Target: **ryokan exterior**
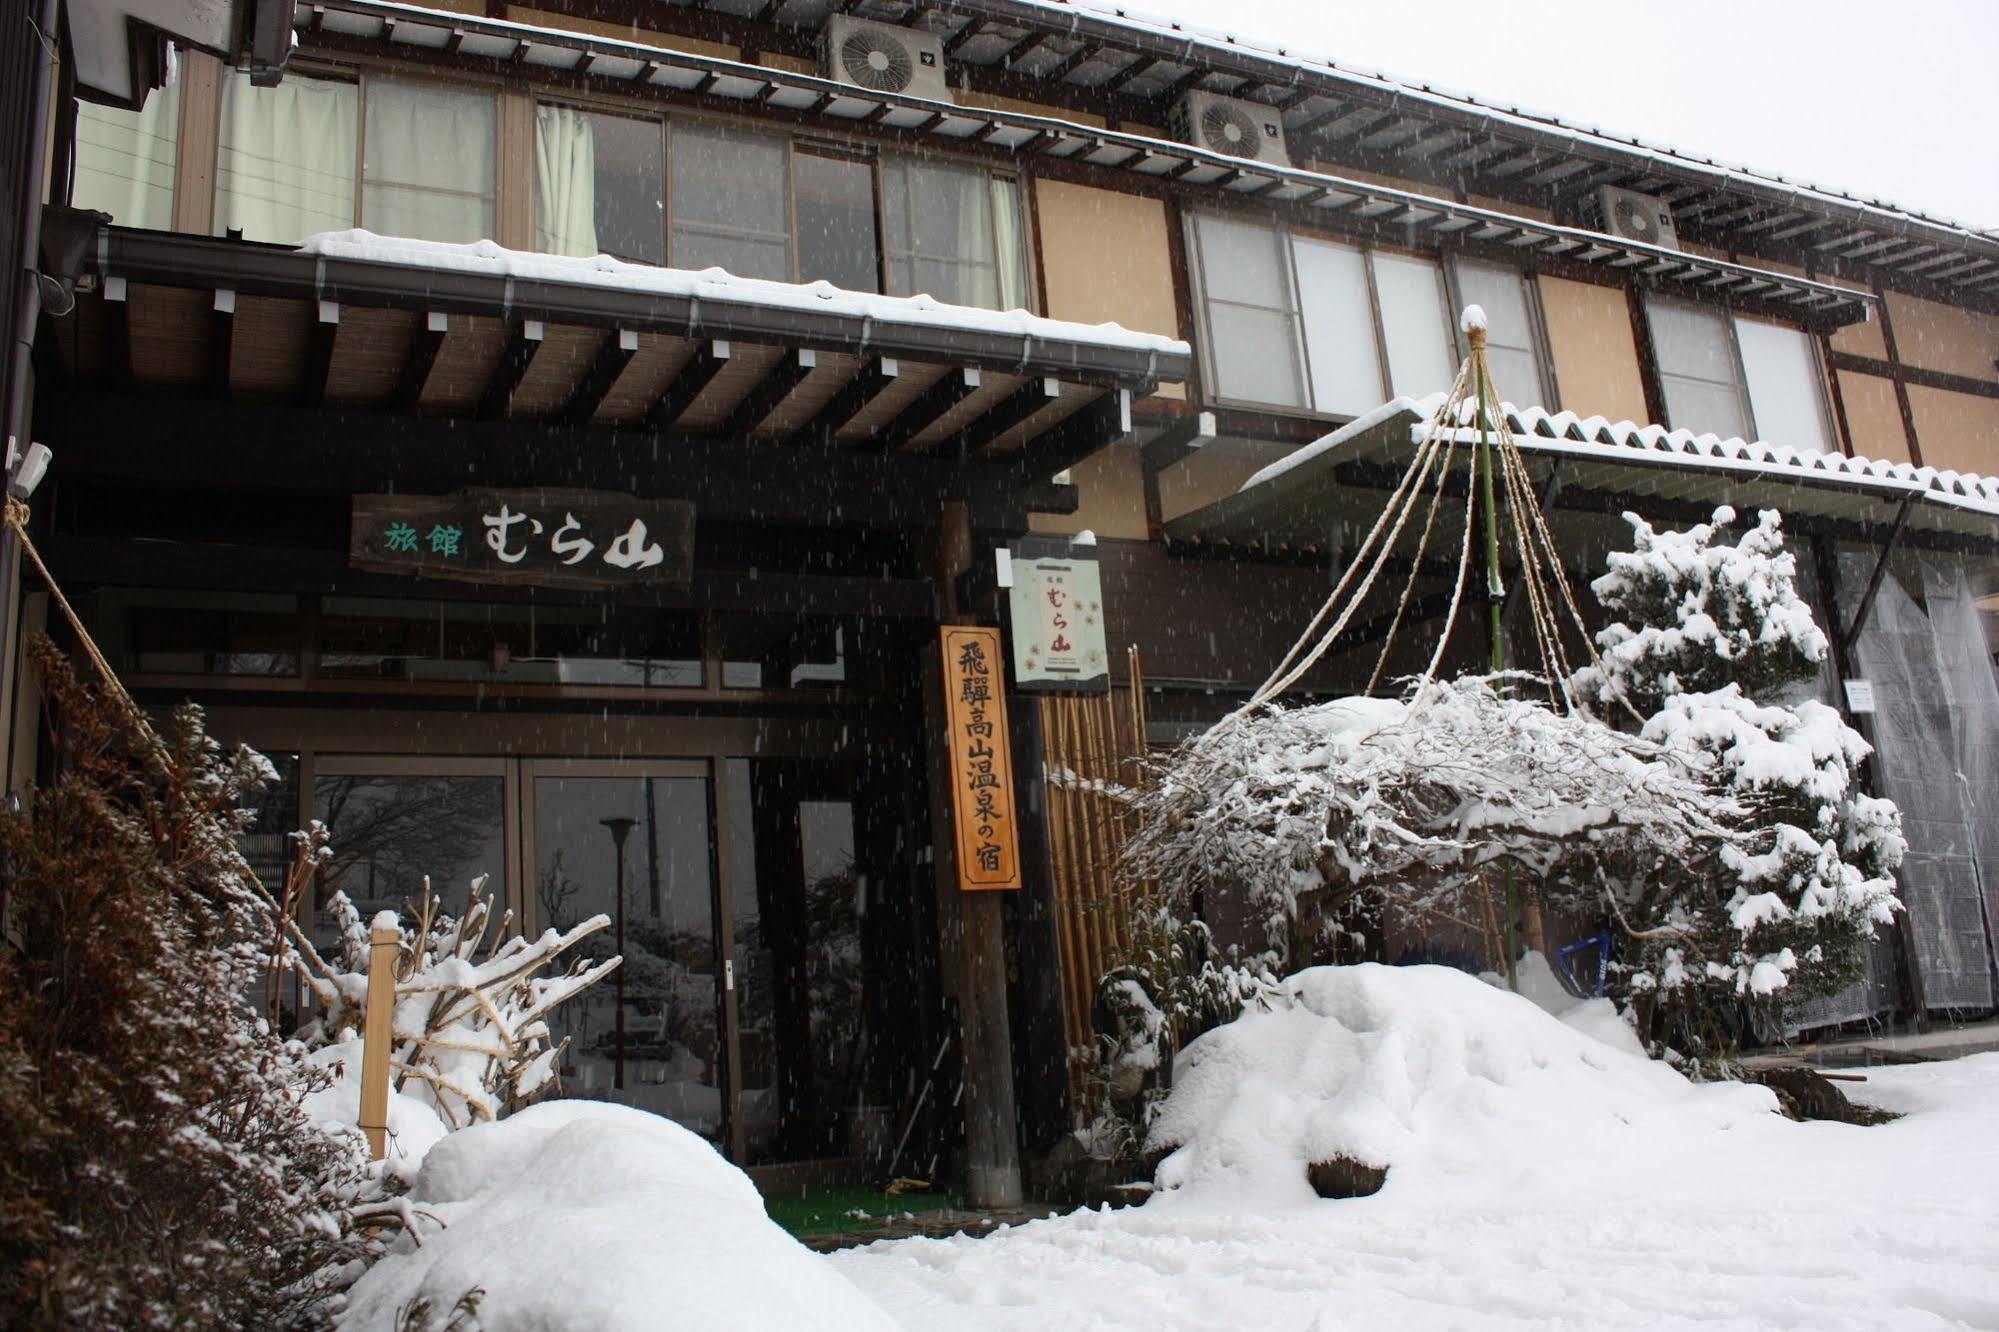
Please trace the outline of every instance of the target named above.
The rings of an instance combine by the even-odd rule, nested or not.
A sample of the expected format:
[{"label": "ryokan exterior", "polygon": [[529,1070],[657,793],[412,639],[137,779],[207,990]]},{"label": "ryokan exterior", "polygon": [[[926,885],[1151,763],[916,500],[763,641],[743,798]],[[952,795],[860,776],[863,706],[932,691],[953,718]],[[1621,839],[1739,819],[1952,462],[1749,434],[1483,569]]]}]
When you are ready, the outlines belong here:
[{"label": "ryokan exterior", "polygon": [[[1867,985],[1822,1007],[1818,1020],[1994,1007],[1992,913],[1999,908],[1999,712],[1982,600],[1997,592],[1999,239],[1952,224],[1080,4],[874,0],[546,0],[545,4],[260,3],[261,59],[191,34],[170,82],[137,27],[122,87],[73,52],[52,92],[42,270],[75,288],[35,342],[32,433],[57,459],[35,502],[37,540],[143,701],[201,700],[220,735],[263,748],[284,773],[263,854],[303,818],[327,819],[351,895],[399,899],[413,874],[494,873],[531,931],[610,904],[607,813],[637,813],[642,1012],[617,1080],[752,1166],[844,1160],[915,1122],[914,1162],[964,1149],[975,1193],[1018,1192],[1016,1159],[1066,1128],[1067,1049],[1088,1026],[1087,932],[1065,923],[1095,872],[1073,776],[1135,744],[1014,698],[1023,890],[1005,901],[956,891],[939,763],[938,625],[998,622],[993,546],[1093,532],[1115,685],[1140,661],[1153,742],[1217,717],[1280,657],[1392,483],[1418,413],[1382,404],[1446,388],[1462,355],[1453,310],[1478,301],[1492,317],[1491,361],[1542,483],[1586,581],[1631,507],[1662,523],[1701,518],[1718,503],[1780,508],[1838,651],[1825,687],[1874,682],[1879,781],[1910,817],[1906,920]],[[1368,629],[1312,678],[1316,692],[1358,688],[1371,657]],[[15,683],[12,778],[33,773],[32,682]],[[283,61],[264,16],[289,10],[296,43]],[[578,1065],[602,1063],[597,1035],[577,1032]]]}]

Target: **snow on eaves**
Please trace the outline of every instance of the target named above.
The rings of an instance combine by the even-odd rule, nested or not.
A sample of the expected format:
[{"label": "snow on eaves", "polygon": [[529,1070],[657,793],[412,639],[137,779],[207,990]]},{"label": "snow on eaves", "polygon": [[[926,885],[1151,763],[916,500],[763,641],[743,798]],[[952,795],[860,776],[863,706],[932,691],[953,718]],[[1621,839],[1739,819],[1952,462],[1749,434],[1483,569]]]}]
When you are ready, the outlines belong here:
[{"label": "snow on eaves", "polygon": [[1485,101],[1470,93],[1340,63],[1324,56],[1258,42],[1221,30],[1156,16],[1099,0],[1028,0],[1057,13],[1085,14],[1112,23],[1177,39],[1186,46],[1189,57],[1198,59],[1201,49],[1236,52],[1380,88],[1402,101],[1426,102],[1470,110],[1497,121],[1510,122],[1532,130],[1600,144],[1659,163],[1767,188],[1774,187],[1793,192],[1802,207],[1817,202],[1867,210],[1887,219],[1912,220],[1959,233],[1965,240],[1992,241],[1999,233],[1958,220],[1939,217],[1881,199],[1871,199],[1741,164],[1687,152],[1603,127],[1567,121],[1553,113]]},{"label": "snow on eaves", "polygon": [[[1999,477],[1989,476],[1717,435],[1563,412],[1551,413],[1540,407],[1518,407],[1505,403],[1509,427],[1526,447],[1541,447],[1613,461],[1641,456],[1647,462],[1666,461],[1693,468],[1758,472],[1771,477],[1866,487],[1887,492],[1916,493],[1924,499],[1999,518]],[[1445,399],[1441,393],[1417,399],[1396,398],[1255,473],[1240,488],[1245,492],[1275,479],[1402,414],[1410,418],[1412,431],[1420,432]]]},{"label": "snow on eaves", "polygon": [[1037,316],[1023,310],[997,311],[942,303],[927,295],[895,296],[846,291],[826,282],[792,283],[739,277],[719,268],[687,270],[624,262],[606,255],[575,257],[512,251],[486,240],[469,243],[447,243],[383,236],[359,228],[310,236],[300,245],[303,252],[319,256],[431,270],[612,288],[676,298],[707,299],[845,317],[893,326],[985,332],[1055,343],[1090,345],[1180,357],[1192,355],[1186,341],[1128,330],[1115,323],[1088,325]]}]

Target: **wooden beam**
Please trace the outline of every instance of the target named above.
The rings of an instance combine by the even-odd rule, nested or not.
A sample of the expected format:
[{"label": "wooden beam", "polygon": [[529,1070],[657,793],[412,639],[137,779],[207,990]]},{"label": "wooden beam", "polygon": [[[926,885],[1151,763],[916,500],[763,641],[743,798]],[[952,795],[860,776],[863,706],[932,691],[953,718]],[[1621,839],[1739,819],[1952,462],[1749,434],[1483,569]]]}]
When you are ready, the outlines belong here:
[{"label": "wooden beam", "polygon": [[967,426],[960,436],[960,454],[987,453],[1007,434],[1059,399],[1062,383],[1054,377],[1033,376],[1028,379]]},{"label": "wooden beam", "polygon": [[93,391],[56,394],[37,404],[39,435],[64,458],[64,481],[204,495],[225,506],[230,496],[321,497],[340,503],[353,494],[381,492],[444,493],[466,487],[575,487],[690,499],[699,506],[701,523],[841,529],[909,530],[933,523],[940,498],[969,495],[983,528],[1024,527],[1027,506],[1063,502],[1058,492],[1021,488],[1012,454],[970,462],[905,452],[880,453],[753,440],[718,449],[714,438],[673,431],[574,428],[542,422],[409,417],[385,432],[381,416],[367,411]]},{"label": "wooden beam", "polygon": [[984,22],[976,17],[972,17],[943,44],[943,53],[948,58],[955,59],[965,47],[985,32]]},{"label": "wooden beam", "polygon": [[1217,420],[1214,412],[1202,411],[1171,423],[1141,447],[1141,467],[1147,473],[1157,473],[1191,455],[1217,436]]},{"label": "wooden beam", "polygon": [[1077,49],[1038,78],[1053,83],[1061,83],[1073,72],[1100,54],[1101,49],[1085,40]]},{"label": "wooden beam", "polygon": [[638,350],[639,336],[635,330],[618,328],[607,338],[556,417],[565,424],[580,425],[588,423]]},{"label": "wooden beam", "polygon": [[1098,91],[1121,95],[1128,85],[1143,77],[1164,61],[1158,58],[1139,56],[1126,65],[1103,84],[1098,86]]},{"label": "wooden beam", "polygon": [[1103,448],[1129,436],[1132,431],[1131,393],[1125,389],[1112,389],[1020,449],[994,456],[993,462],[1013,465],[1019,484],[1029,484],[1045,480]]},{"label": "wooden beam", "polygon": [[781,355],[735,406],[720,427],[720,433],[733,439],[744,439],[755,433],[778,407],[817,367],[816,353],[810,349],[793,349]]},{"label": "wooden beam", "polygon": [[1028,32],[1004,52],[993,64],[1002,69],[1008,68],[1030,54],[1051,35],[1047,31],[1034,30]]},{"label": "wooden beam", "polygon": [[900,364],[892,358],[874,357],[863,363],[855,375],[807,421],[794,431],[794,438],[810,443],[831,444],[840,432],[871,405],[880,394],[896,383],[900,375]]},{"label": "wooden beam", "polygon": [[340,304],[334,301],[319,300],[309,342],[307,362],[299,394],[300,405],[310,407],[320,405],[324,400],[340,323]]},{"label": "wooden beam", "polygon": [[527,319],[517,323],[499,360],[482,393],[477,413],[480,419],[497,420],[506,415],[513,396],[543,340],[545,327],[541,320]]},{"label": "wooden beam", "polygon": [[133,382],[133,365],[131,351],[129,285],[125,278],[113,275],[104,278],[103,293],[106,304],[106,377],[111,389],[122,391],[130,388]]},{"label": "wooden beam", "polygon": [[1173,106],[1187,93],[1199,85],[1209,72],[1204,65],[1197,63],[1160,93],[1156,100],[1169,109]]},{"label": "wooden beam", "polygon": [[234,325],[237,296],[235,291],[228,289],[216,289],[213,294],[209,322],[208,369],[207,388],[212,397],[226,397],[229,391]]},{"label": "wooden beam", "polygon": [[876,451],[892,451],[903,449],[977,390],[982,382],[978,368],[949,368],[945,373],[874,436],[870,446]]},{"label": "wooden beam", "polygon": [[409,413],[417,408],[448,330],[448,315],[441,311],[428,311],[412,333],[408,356],[394,400],[396,408]]},{"label": "wooden beam", "polygon": [[731,348],[727,341],[720,339],[702,343],[691,358],[686,362],[647,415],[646,424],[649,429],[664,429],[672,427],[731,360]]}]

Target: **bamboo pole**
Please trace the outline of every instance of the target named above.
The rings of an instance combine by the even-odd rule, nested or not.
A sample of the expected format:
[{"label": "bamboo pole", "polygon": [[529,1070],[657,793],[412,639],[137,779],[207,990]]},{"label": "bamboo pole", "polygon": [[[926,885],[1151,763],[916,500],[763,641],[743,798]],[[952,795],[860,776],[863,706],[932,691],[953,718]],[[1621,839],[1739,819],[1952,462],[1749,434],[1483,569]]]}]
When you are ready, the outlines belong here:
[{"label": "bamboo pole", "polygon": [[380,1160],[386,1155],[387,1113],[396,990],[396,961],[403,937],[397,927],[378,925],[371,929],[369,976],[364,1014],[359,1123],[368,1140],[371,1159]]},{"label": "bamboo pole", "polygon": [[[1083,961],[1077,937],[1073,895],[1073,873],[1068,861],[1069,839],[1063,807],[1065,792],[1062,780],[1045,780],[1043,789],[1049,793],[1048,825],[1065,1005],[1065,1025],[1070,1065],[1074,1064],[1074,1052],[1086,1039],[1086,1016],[1081,1010]],[[1038,702],[1044,747],[1044,761],[1053,769],[1061,767],[1061,756],[1055,732],[1054,712],[1058,701],[1044,696]]]}]

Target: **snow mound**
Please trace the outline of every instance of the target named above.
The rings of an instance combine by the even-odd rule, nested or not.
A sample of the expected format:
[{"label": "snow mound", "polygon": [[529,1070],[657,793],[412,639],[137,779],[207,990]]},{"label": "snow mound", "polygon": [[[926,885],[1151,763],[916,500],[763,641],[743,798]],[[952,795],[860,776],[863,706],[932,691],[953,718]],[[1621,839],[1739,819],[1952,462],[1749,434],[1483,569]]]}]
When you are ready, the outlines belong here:
[{"label": "snow mound", "polygon": [[[426,1224],[420,1247],[406,1237],[356,1283],[339,1324],[342,1329],[443,1328],[466,1292],[480,1290],[477,1325],[485,1332],[548,1332],[672,1327],[751,1329],[889,1329],[889,1318],[822,1258],[809,1252],[768,1219],[754,1184],[699,1137],[673,1122],[642,1111],[598,1102],[558,1101],[532,1106],[504,1120],[460,1130],[431,1147],[411,1195],[412,1207],[445,1223],[441,1231]],[[404,1323],[413,1300],[427,1303],[428,1317]]]},{"label": "snow mound", "polygon": [[[333,1082],[305,1098],[306,1111],[317,1123],[360,1136],[360,1092],[363,1042],[357,1038],[316,1049],[308,1057],[309,1062],[330,1071]],[[391,1089],[388,1099],[386,1146],[386,1170],[405,1179],[414,1178],[427,1152],[448,1134],[446,1127],[431,1104],[419,1098]]]},{"label": "snow mound", "polygon": [[1554,1172],[1573,1174],[1582,1189],[1604,1169],[1628,1171],[1633,1162],[1657,1155],[1659,1144],[1766,1120],[1778,1107],[1768,1089],[1741,1084],[1696,1085],[1639,1053],[1627,1036],[1602,1040],[1577,1027],[1605,1030],[1592,1004],[1573,1026],[1528,1000],[1449,968],[1365,966],[1311,968],[1284,981],[1267,1009],[1253,1010],[1190,1044],[1176,1064],[1174,1088],[1151,1132],[1153,1148],[1178,1148],[1159,1168],[1160,1202],[1183,1198],[1234,1207],[1270,1207],[1311,1201],[1306,1166],[1342,1156],[1389,1169],[1386,1195],[1435,1191],[1461,1205],[1477,1195],[1508,1196]]}]

